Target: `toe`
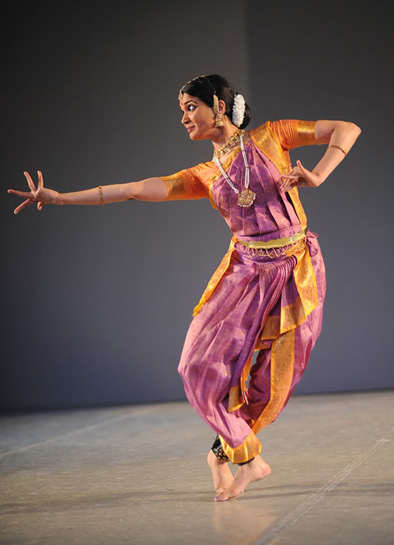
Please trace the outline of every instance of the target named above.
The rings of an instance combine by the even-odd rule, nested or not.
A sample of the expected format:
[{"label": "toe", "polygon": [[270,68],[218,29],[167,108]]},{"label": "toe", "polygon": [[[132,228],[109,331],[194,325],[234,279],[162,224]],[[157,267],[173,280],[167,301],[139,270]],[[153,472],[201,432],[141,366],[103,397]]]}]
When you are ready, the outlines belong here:
[{"label": "toe", "polygon": [[228,500],[228,498],[222,493],[215,496],[214,501],[217,502],[223,502]]},{"label": "toe", "polygon": [[223,502],[233,500],[241,496],[244,492],[243,490],[238,493],[234,494],[233,494],[229,491],[223,493],[218,495],[214,497],[215,502]]}]

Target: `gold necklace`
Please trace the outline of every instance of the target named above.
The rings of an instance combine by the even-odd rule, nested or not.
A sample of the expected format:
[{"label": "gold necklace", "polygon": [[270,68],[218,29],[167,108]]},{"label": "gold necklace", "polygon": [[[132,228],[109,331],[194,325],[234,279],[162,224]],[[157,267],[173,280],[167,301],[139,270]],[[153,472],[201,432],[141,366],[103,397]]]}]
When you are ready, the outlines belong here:
[{"label": "gold necklace", "polygon": [[213,158],[220,157],[226,154],[234,148],[240,140],[243,135],[245,131],[242,129],[238,129],[233,135],[226,143],[226,144],[217,150],[214,150]]}]

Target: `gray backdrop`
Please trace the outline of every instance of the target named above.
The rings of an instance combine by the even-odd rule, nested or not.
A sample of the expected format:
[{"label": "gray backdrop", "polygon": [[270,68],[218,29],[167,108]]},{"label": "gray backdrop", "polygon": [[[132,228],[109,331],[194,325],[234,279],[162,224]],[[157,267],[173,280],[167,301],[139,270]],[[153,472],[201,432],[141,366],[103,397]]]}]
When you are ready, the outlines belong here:
[{"label": "gray backdrop", "polygon": [[[222,218],[205,201],[161,203],[126,203],[97,207],[47,207],[39,214],[32,206],[15,218],[11,212],[19,200],[5,193],[6,187],[25,188],[23,170],[42,169],[46,185],[63,192],[176,172],[211,157],[209,142],[191,143],[180,123],[177,93],[183,83],[201,73],[223,73],[246,98],[253,111],[252,127],[277,118],[352,120],[364,130],[349,156],[319,190],[301,190],[311,230],[318,231],[327,266],[328,290],[323,332],[297,393],[393,388],[392,341],[392,228],[391,135],[392,131],[390,27],[384,3],[369,5],[368,10],[356,2],[272,2],[231,0],[201,1],[189,5],[182,1],[17,3],[2,20],[3,60],[2,95],[3,175],[1,205],[2,280],[0,408],[5,409],[85,406],[185,399],[177,365],[193,307],[228,246],[230,234]],[[292,159],[301,158],[311,169],[324,151],[323,146],[294,150]]]}]

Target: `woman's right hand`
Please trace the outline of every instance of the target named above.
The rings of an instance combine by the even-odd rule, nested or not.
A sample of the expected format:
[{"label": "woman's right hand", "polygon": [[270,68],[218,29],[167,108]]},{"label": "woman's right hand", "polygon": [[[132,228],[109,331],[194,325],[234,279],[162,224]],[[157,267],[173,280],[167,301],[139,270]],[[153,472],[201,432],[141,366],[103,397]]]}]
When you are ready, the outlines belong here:
[{"label": "woman's right hand", "polygon": [[29,192],[24,192],[12,189],[8,189],[8,193],[14,194],[25,199],[14,211],[14,214],[18,214],[23,209],[37,202],[37,208],[40,212],[45,204],[54,204],[58,202],[59,198],[59,193],[53,190],[44,187],[43,176],[41,171],[38,171],[38,181],[37,188],[28,172],[24,172],[28,184],[31,191]]}]

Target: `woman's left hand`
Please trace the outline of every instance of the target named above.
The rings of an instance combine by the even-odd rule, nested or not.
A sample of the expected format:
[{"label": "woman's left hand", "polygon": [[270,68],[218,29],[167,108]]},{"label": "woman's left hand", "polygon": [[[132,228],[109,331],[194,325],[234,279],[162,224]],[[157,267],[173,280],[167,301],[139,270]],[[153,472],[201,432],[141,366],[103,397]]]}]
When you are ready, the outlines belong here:
[{"label": "woman's left hand", "polygon": [[308,170],[303,166],[299,160],[297,160],[297,165],[291,169],[289,173],[281,176],[280,189],[285,192],[288,191],[294,187],[318,187],[324,180],[320,174],[316,173]]}]

